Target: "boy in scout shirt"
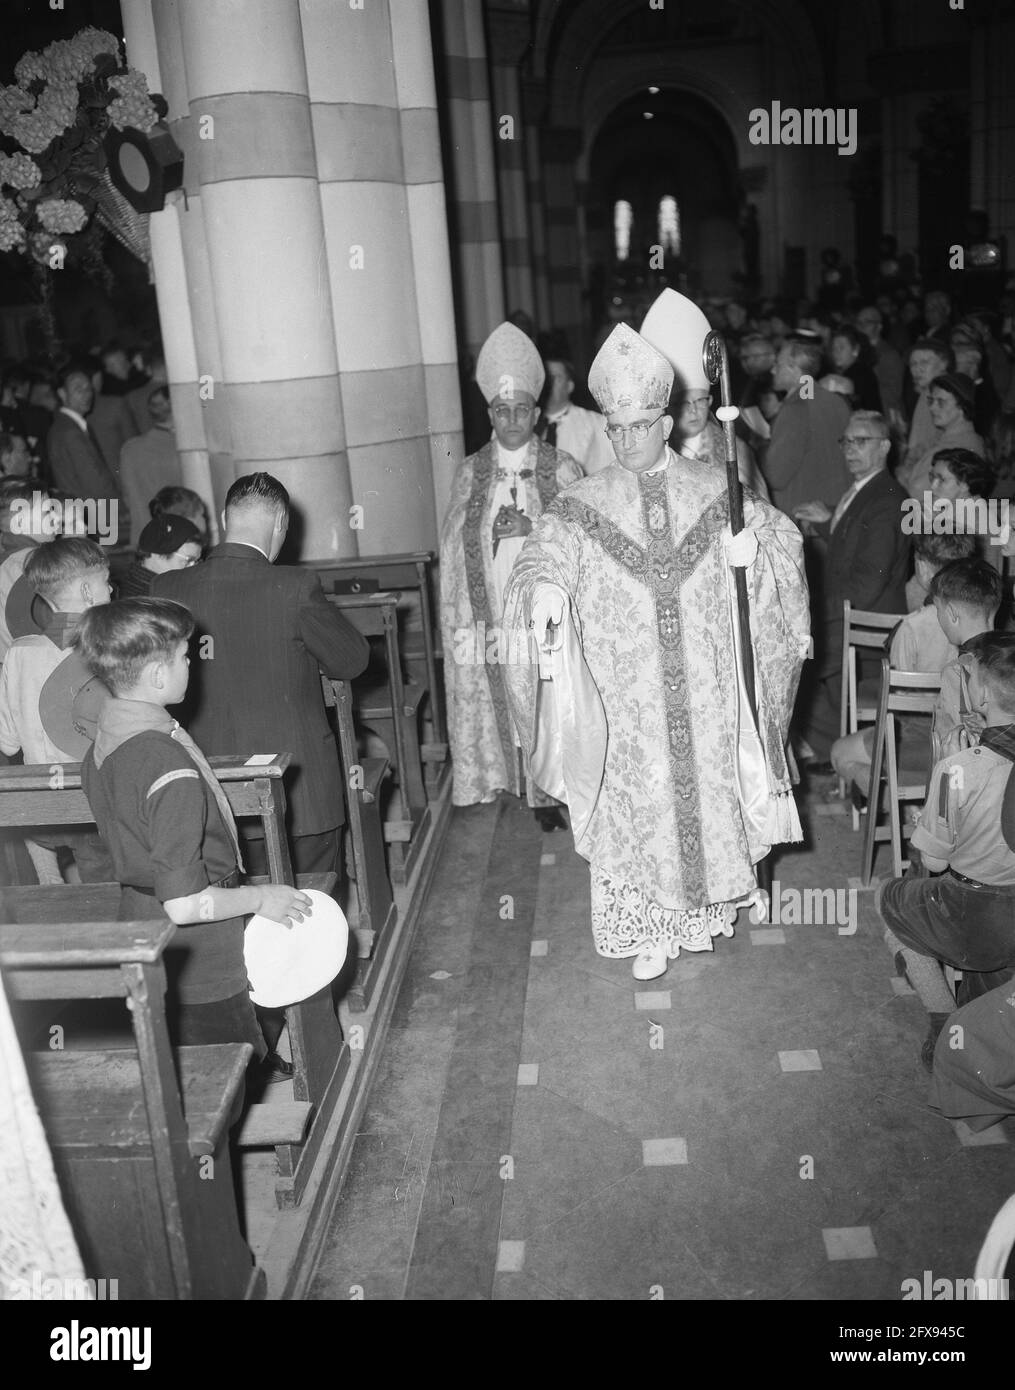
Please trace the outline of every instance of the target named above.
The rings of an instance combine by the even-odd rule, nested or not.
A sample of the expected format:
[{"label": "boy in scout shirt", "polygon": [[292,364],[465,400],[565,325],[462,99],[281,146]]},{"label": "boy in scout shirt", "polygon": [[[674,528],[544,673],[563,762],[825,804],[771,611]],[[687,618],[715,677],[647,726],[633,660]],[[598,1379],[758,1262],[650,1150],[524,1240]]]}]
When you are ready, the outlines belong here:
[{"label": "boy in scout shirt", "polygon": [[962,1004],[1011,979],[1015,969],[1015,779],[1011,776],[1015,759],[1015,633],[983,633],[964,642],[968,665],[968,694],[971,707],[984,718],[979,745],[958,750],[935,764],[929,783],[927,801],[911,840],[933,877],[905,877],[880,884],[874,902],[886,928],[885,941],[902,959],[907,976],[930,1014],[931,1028],[923,1050],[923,1061],[930,1067],[935,1042],[955,1002],[941,968],[943,964],[963,971]]},{"label": "boy in scout shirt", "polygon": [[204,756],[166,708],[182,701],[189,679],[188,643],[194,625],[188,608],[169,600],[144,597],[117,601],[85,614],[77,634],[81,658],[113,695],[100,707],[94,744],[81,763],[82,784],[99,829],[109,849],[122,891],[122,919],[150,917],[155,899],[179,929],[167,952],[167,1022],[174,1045],[250,1042],[259,1058],[266,1050],[249,995],[243,953],[244,916],[259,913],[285,924],[301,921],[312,900],[287,885],[242,885],[237,832],[227,799]]}]

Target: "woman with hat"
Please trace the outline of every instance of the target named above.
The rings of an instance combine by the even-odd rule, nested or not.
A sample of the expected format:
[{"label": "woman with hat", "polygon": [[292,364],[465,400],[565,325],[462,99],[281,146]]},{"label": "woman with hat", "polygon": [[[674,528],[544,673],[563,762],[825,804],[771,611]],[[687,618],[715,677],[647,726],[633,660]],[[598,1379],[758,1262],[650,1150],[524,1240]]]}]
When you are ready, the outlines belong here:
[{"label": "woman with hat", "polygon": [[183,569],[195,564],[202,558],[202,537],[196,526],[186,518],[165,512],[147,524],[141,532],[135,560],[119,582],[117,595],[121,598],[149,596],[156,576],[174,570]]}]

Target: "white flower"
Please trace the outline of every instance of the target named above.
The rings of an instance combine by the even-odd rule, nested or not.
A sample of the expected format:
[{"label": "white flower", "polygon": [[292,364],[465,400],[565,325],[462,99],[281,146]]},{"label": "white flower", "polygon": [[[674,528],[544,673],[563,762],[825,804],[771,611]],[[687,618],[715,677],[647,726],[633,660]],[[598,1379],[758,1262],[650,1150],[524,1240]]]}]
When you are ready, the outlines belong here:
[{"label": "white flower", "polygon": [[107,107],[111,123],[118,131],[130,127],[147,133],[157,122],[157,114],[148,94],[147,83],[144,74],[132,69],[109,78],[109,87],[121,94]]},{"label": "white flower", "polygon": [[48,232],[59,233],[73,233],[82,229],[87,221],[87,215],[83,206],[74,199],[44,199],[36,205],[38,220]]},{"label": "white flower", "polygon": [[17,209],[10,199],[0,195],[0,251],[9,251],[15,249],[23,249],[25,245],[25,232],[20,220],[17,215]]},{"label": "white flower", "polygon": [[27,155],[19,153],[10,156],[0,154],[0,183],[21,190],[36,188],[41,181],[41,172],[38,165]]},{"label": "white flower", "polygon": [[29,248],[34,259],[41,264],[49,265],[55,252],[59,253],[61,259],[65,258],[67,249],[65,244],[57,240],[50,233],[40,232],[32,235],[29,239]]}]

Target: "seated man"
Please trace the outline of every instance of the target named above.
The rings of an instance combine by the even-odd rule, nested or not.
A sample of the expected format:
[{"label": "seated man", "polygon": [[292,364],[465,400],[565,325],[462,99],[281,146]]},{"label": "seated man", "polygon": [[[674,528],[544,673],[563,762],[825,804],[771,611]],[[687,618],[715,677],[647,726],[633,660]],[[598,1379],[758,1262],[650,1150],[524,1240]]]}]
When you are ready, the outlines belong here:
[{"label": "seated man", "polygon": [[931,1028],[921,1055],[929,1068],[935,1043],[955,1002],[942,970],[942,962],[964,972],[965,999],[975,998],[1011,978],[1015,964],[1015,854],[1004,835],[1002,813],[1015,754],[1015,634],[984,633],[968,643],[970,701],[985,721],[979,745],[943,757],[933,768],[925,805],[912,839],[932,877],[904,877],[879,884],[874,903],[885,929],[885,940],[930,1015]]},{"label": "seated man", "polygon": [[[78,761],[77,751],[56,745],[44,711],[55,690],[68,707],[74,694],[56,686],[60,669],[69,658],[83,614],[96,605],[108,604],[110,596],[107,556],[98,545],[88,539],[61,537],[31,549],[25,567],[25,577],[54,612],[44,633],[19,637],[9,649],[0,676],[0,748],[8,757],[22,749],[26,764],[56,765]],[[64,881],[58,865],[57,852],[63,846],[73,851],[81,882],[104,882],[110,878],[109,857],[95,832],[58,828],[47,834],[35,834],[25,842],[40,883],[58,884]]]},{"label": "seated man", "polygon": [[971,700],[969,685],[969,643],[981,634],[989,634],[993,628],[1002,594],[1002,582],[997,572],[983,561],[974,559],[953,562],[941,569],[931,582],[930,591],[941,629],[955,650],[950,661],[942,668],[941,689],[932,720],[932,754],[934,762],[975,744],[983,727],[982,716]]},{"label": "seated man", "polygon": [[[938,620],[937,611],[928,594],[925,606],[907,614],[895,630],[890,644],[890,662],[895,670],[938,674],[951,659],[953,649]],[[922,589],[926,593],[935,574],[950,560],[971,557],[976,546],[973,536],[928,535],[917,537],[914,546],[915,571]],[[867,794],[874,739],[874,725],[869,725],[857,732],[840,737],[832,746],[831,763],[837,774],[848,783],[855,783]],[[896,718],[896,738],[901,752],[905,747],[908,765],[911,752],[930,761],[930,728],[925,715]]]},{"label": "seated man", "polygon": [[887,469],[891,443],[887,421],[876,411],[855,411],[850,415],[841,443],[853,484],[840,497],[834,510],[820,499],[797,505],[793,515],[828,544],[818,578],[820,593],[811,595],[814,610],[816,659],[798,703],[801,732],[812,753],[816,771],[831,772],[830,748],[838,733],[841,680],[843,603],[846,599],[858,610],[901,615],[905,609],[905,578],[908,570],[910,538],[902,528],[905,494]]}]

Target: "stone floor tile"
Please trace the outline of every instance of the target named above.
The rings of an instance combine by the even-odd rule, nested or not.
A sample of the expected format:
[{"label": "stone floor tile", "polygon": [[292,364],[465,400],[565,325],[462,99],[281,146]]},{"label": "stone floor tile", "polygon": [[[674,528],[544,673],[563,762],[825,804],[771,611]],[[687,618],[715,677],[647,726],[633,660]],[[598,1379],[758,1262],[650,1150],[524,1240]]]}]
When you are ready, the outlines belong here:
[{"label": "stone floor tile", "polygon": [[878,1256],[872,1232],[869,1226],[827,1228],[821,1231],[829,1261],[846,1260],[872,1259]]},{"label": "stone floor tile", "polygon": [[820,1057],[817,1051],[813,1049],[781,1051],[778,1054],[780,1067],[783,1072],[820,1071],[822,1067]]}]

